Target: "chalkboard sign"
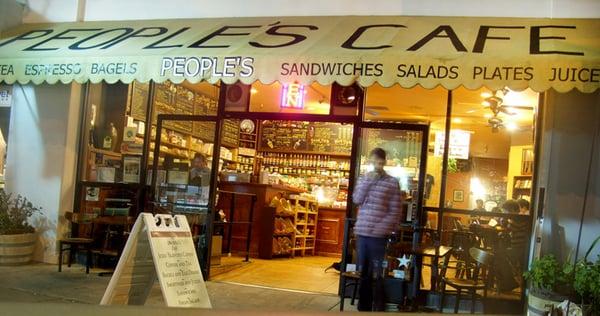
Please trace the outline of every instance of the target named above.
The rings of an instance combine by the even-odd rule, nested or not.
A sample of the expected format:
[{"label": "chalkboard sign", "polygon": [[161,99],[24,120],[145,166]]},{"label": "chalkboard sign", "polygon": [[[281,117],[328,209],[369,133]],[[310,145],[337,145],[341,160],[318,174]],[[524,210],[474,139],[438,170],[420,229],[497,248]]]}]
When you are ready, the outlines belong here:
[{"label": "chalkboard sign", "polygon": [[324,123],[314,122],[309,128],[309,137],[308,141],[309,145],[309,150],[315,152],[323,152],[346,153],[350,154],[352,143],[352,139],[353,127],[350,125],[344,125],[337,123]]},{"label": "chalkboard sign", "polygon": [[265,151],[300,151],[320,153],[345,154],[350,154],[352,143],[352,134],[353,130],[352,125],[344,125],[337,123],[309,122],[287,121],[262,121],[260,128],[260,138],[259,149]]},{"label": "chalkboard sign", "polygon": [[209,142],[214,142],[215,127],[215,123],[213,122],[204,122],[196,121],[194,122],[193,123],[193,131],[192,135],[204,141]]},{"label": "chalkboard sign", "polygon": [[265,150],[293,150],[308,151],[308,132],[309,128],[307,122],[271,121],[262,121],[260,131],[261,135],[260,140],[260,149]]},{"label": "chalkboard sign", "polygon": [[[194,115],[194,93],[188,89],[181,86],[177,86],[176,91],[175,114],[190,115]],[[189,133],[193,132],[192,131],[192,125],[193,125],[191,121],[166,121],[165,127],[172,127],[173,129]]]},{"label": "chalkboard sign", "polygon": [[239,136],[240,128],[238,120],[228,120],[223,121],[222,135],[221,142],[222,145],[228,147],[238,147],[239,143]]},{"label": "chalkboard sign", "polygon": [[206,95],[202,93],[196,92],[195,95],[195,100],[194,115],[209,115],[213,116],[217,115],[218,101],[216,99]]},{"label": "chalkboard sign", "polygon": [[[194,105],[195,103],[194,111],[194,115],[216,115],[217,113],[218,101],[204,94],[196,92],[195,95]],[[201,122],[197,121],[193,123],[193,128],[192,135],[201,139],[205,141],[212,142],[214,141],[215,123],[211,122]]]},{"label": "chalkboard sign", "polygon": [[[201,93],[195,92],[185,87],[166,82],[161,84],[156,84],[154,103],[154,121],[156,121],[157,115],[162,114],[203,115],[216,115],[218,104],[217,100]],[[166,128],[185,133],[190,134],[203,140],[212,142],[214,138],[215,127],[214,123],[204,122],[180,121],[164,121],[163,126]],[[237,147],[237,137],[235,141]]]},{"label": "chalkboard sign", "polygon": [[146,83],[141,83],[135,82],[132,84],[131,97],[131,115],[134,119],[142,121],[146,121],[146,111],[148,99],[148,95],[149,85]]},{"label": "chalkboard sign", "polygon": [[167,82],[162,84],[156,84],[155,88],[154,103],[154,109],[155,115],[162,114],[173,114],[176,112],[175,103],[177,90],[176,86]]}]

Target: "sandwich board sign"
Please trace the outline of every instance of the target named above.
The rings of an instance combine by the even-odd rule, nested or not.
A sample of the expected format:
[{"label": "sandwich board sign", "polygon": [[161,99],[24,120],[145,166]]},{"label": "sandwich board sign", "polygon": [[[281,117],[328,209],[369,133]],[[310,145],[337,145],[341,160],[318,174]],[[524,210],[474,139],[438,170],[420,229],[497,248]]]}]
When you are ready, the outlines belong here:
[{"label": "sandwich board sign", "polygon": [[100,304],[105,305],[115,304],[126,305],[144,305],[146,300],[155,281],[158,277],[165,304],[170,307],[183,307],[212,308],[195,251],[190,229],[185,216],[160,214],[154,216],[149,213],[140,213],[134,225],[121,256]]}]

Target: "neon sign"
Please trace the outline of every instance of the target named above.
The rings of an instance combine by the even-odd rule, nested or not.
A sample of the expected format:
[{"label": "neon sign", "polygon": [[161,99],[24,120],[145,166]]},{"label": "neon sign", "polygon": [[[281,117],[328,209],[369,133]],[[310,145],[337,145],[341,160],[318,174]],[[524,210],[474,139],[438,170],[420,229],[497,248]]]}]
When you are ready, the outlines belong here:
[{"label": "neon sign", "polygon": [[304,105],[304,97],[305,89],[304,85],[293,83],[295,84],[284,84],[283,87],[281,99],[281,105],[279,105],[283,108],[287,108],[302,109]]}]

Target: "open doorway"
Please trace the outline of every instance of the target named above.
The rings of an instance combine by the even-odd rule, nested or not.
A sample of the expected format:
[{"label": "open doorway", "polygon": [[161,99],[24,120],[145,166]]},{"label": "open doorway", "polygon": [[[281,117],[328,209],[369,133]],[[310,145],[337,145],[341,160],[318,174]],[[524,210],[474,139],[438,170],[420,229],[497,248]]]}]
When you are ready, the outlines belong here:
[{"label": "open doorway", "polygon": [[[211,280],[217,281],[331,294],[337,294],[339,275],[336,269],[330,267],[341,260],[344,220],[346,216],[354,124],[304,120],[256,120],[224,121],[223,126],[240,126],[240,148],[222,147],[222,156],[231,154],[231,158],[226,158],[220,173],[215,221],[213,225],[213,257],[211,261]],[[248,253],[251,260],[245,260]]]}]

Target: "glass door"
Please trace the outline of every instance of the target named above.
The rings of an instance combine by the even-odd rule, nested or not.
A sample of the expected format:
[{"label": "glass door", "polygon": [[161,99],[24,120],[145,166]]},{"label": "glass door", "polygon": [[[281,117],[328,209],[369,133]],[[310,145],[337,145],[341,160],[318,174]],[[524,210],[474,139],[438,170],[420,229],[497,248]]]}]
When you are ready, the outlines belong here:
[{"label": "glass door", "polygon": [[[356,130],[357,134],[354,141],[352,169],[353,171],[351,185],[356,185],[361,177],[367,176],[368,172],[373,171],[374,167],[370,162],[369,155],[374,148],[382,148],[386,154],[386,159],[384,171],[398,182],[402,199],[402,212],[403,216],[398,223],[398,232],[405,230],[410,231],[414,228],[423,226],[426,221],[426,217],[423,213],[423,199],[425,183],[425,174],[429,129],[429,125],[417,125],[369,122],[363,124]],[[356,239],[353,233],[354,224],[360,211],[358,206],[351,204],[345,226],[344,247],[342,262],[342,272],[351,267],[356,268],[357,257],[356,246]],[[341,273],[340,293],[345,296],[343,285],[345,281]],[[420,240],[413,238],[412,232],[408,237],[415,247]],[[399,238],[404,238],[400,234]],[[397,303],[401,303],[400,298]]]},{"label": "glass door", "polygon": [[210,257],[211,231],[211,226],[215,196],[216,177],[220,168],[219,147],[217,143],[218,125],[215,117],[186,115],[158,115],[156,125],[152,127],[152,137],[154,141],[150,144],[148,184],[152,187],[152,209],[157,213],[164,213],[185,215],[191,228],[193,238],[197,243],[197,252],[203,274],[207,278]]},{"label": "glass door", "polygon": [[386,163],[383,170],[398,181],[400,187],[405,215],[401,222],[420,222],[423,197],[423,188],[425,171],[428,127],[419,125],[411,126],[396,126],[388,124],[379,125],[375,124],[374,127],[363,127],[360,131],[358,154],[356,158],[355,180],[359,179],[374,168],[369,162],[369,153],[376,148],[382,148],[386,153]]}]

